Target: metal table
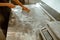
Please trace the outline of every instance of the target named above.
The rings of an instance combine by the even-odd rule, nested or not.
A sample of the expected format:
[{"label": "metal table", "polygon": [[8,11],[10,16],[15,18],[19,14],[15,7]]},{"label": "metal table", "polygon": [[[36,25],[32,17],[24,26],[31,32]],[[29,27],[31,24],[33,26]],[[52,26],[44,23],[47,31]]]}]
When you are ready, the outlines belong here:
[{"label": "metal table", "polygon": [[39,32],[40,28],[44,27],[46,25],[46,21],[50,21],[50,19],[45,13],[42,9],[40,5],[41,4],[36,3],[38,4],[24,5],[27,7],[31,10],[30,13],[27,13],[21,10],[22,8],[21,7],[17,5],[16,7],[12,9],[13,14],[10,19],[9,24],[7,35],[7,36],[6,40],[41,40],[41,38],[39,38]]}]

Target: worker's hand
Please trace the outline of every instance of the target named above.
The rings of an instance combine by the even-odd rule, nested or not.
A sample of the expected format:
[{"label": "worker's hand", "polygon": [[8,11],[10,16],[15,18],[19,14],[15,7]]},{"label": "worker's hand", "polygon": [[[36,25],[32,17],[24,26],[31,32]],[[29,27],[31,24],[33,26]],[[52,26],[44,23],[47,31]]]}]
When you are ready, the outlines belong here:
[{"label": "worker's hand", "polygon": [[29,13],[30,11],[28,8],[24,7],[21,9]]},{"label": "worker's hand", "polygon": [[16,6],[14,4],[10,3],[9,2],[7,6],[10,8],[14,8]]}]

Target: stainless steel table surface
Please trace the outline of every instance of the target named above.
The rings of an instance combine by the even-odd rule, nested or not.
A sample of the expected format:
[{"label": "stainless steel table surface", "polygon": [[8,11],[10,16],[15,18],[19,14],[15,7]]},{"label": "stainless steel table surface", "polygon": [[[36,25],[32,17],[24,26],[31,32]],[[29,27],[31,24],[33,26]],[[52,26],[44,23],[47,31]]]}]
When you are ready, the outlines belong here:
[{"label": "stainless steel table surface", "polygon": [[59,40],[60,40],[60,21],[55,21],[53,22],[48,22],[49,27],[50,29]]},{"label": "stainless steel table surface", "polygon": [[27,13],[21,10],[23,9],[19,6],[18,5],[14,8],[12,8],[13,15],[12,15],[10,19],[9,24],[7,35],[7,36],[6,40],[41,40],[41,38],[39,38],[39,32],[40,28],[45,26],[46,25],[46,21],[50,21],[50,18],[45,14],[40,5],[41,4],[36,3],[38,4],[25,5],[23,5],[27,7],[31,10],[29,11],[31,12]]}]

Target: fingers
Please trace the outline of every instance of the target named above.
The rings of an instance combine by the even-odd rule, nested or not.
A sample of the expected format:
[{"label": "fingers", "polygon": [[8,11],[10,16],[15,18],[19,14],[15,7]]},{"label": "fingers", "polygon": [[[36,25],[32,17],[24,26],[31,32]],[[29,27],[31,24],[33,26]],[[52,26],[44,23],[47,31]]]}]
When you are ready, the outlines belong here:
[{"label": "fingers", "polygon": [[25,7],[22,8],[24,9],[21,9],[29,13],[30,11],[31,10]]},{"label": "fingers", "polygon": [[14,4],[10,3],[8,5],[9,8],[14,8],[16,6]]},{"label": "fingers", "polygon": [[25,10],[29,13],[31,11],[28,9]]}]

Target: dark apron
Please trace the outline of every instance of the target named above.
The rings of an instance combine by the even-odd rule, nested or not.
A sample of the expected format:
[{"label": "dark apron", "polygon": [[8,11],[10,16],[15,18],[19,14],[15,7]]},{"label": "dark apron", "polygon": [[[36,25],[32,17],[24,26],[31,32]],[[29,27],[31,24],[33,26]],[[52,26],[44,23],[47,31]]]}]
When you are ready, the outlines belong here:
[{"label": "dark apron", "polygon": [[[8,25],[9,19],[9,17],[11,13],[11,9],[9,7],[3,6],[5,7],[0,7],[0,13],[4,18],[4,20],[2,24],[1,25],[1,29],[2,29],[5,36],[6,36],[7,32]],[[9,0],[0,0],[0,3],[4,3],[9,2]]]}]

